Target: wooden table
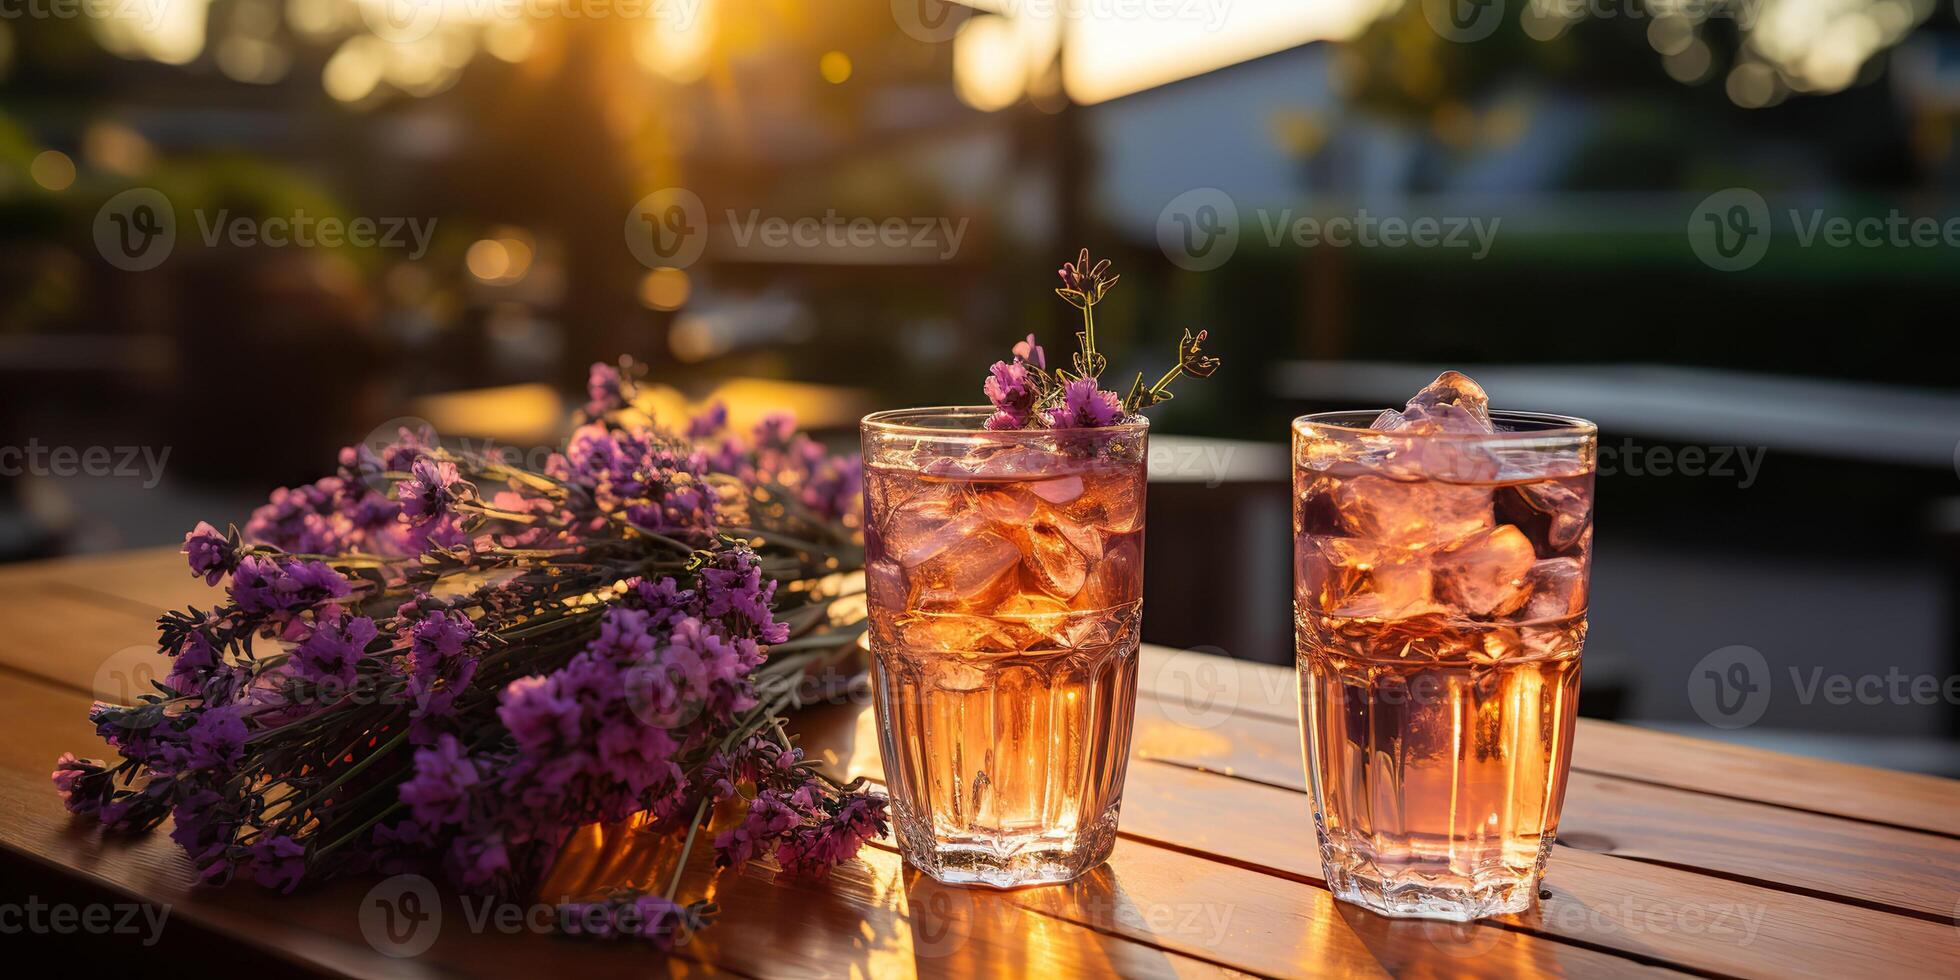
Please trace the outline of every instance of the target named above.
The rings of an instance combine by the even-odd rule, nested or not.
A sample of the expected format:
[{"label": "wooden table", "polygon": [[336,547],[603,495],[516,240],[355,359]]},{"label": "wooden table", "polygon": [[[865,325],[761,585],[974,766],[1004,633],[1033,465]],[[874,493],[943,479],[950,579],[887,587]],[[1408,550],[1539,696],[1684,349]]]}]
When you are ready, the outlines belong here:
[{"label": "wooden table", "polygon": [[[65,814],[46,777],[59,752],[101,753],[83,716],[99,678],[113,690],[132,666],[146,665],[157,611],[208,596],[173,553],[157,551],[0,568],[0,932],[31,901],[170,910],[154,948],[132,934],[39,936],[98,957],[140,953],[147,968],[184,956],[203,969],[416,976],[717,974],[886,976],[919,973],[1194,975],[1511,975],[1537,971],[1591,975],[1682,973],[1729,976],[1960,976],[1960,782],[1774,754],[1593,721],[1581,721],[1566,815],[1540,904],[1529,913],[1469,926],[1386,919],[1332,901],[1322,881],[1296,736],[1294,678],[1288,670],[1154,648],[1144,650],[1135,744],[1118,845],[1108,865],[1073,885],[997,893],[945,888],[906,868],[887,844],[816,883],[780,880],[763,864],[716,879],[700,856],[686,878],[694,895],[712,886],[723,919],[671,959],[636,946],[562,940],[474,915],[448,895],[431,945],[417,956],[364,938],[363,921],[403,888],[400,879],[347,880],[277,898],[249,883],[216,890],[193,887],[191,870],[164,833],[111,841]],[[817,708],[799,721],[808,747],[845,774],[879,774],[874,724],[866,704]]]}]

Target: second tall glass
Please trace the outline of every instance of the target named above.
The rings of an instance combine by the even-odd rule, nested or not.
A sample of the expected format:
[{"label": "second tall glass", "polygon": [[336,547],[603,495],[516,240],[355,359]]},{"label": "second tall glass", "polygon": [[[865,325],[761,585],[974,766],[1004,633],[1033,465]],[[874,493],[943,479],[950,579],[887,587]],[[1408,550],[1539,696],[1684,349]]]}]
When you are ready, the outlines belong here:
[{"label": "second tall glass", "polygon": [[1596,434],[1593,425],[1578,419],[1492,411],[1495,433],[1385,431],[1369,428],[1376,412],[1308,415],[1294,422],[1296,611],[1303,739],[1326,878],[1335,896],[1387,914],[1466,920],[1525,909],[1536,892],[1557,828],[1571,752],[1586,618]]},{"label": "second tall glass", "polygon": [[991,408],[946,408],[877,413],[864,419],[867,590],[881,746],[899,841],[907,860],[942,882],[1008,887],[1069,880],[1102,863],[1113,848],[1133,720],[1141,599],[1147,423],[1140,420],[1104,428],[991,432],[981,427]]}]

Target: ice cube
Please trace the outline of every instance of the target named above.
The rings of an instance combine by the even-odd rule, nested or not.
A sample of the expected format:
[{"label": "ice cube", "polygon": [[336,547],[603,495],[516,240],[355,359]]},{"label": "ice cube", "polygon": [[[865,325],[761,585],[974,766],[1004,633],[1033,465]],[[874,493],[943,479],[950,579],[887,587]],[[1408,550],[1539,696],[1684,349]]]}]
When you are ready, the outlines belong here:
[{"label": "ice cube", "polygon": [[1429,567],[1421,555],[1355,538],[1308,536],[1302,578],[1322,611],[1332,615],[1362,618],[1401,619],[1441,611],[1432,601],[1433,576]]},{"label": "ice cube", "polygon": [[869,600],[883,609],[893,611],[905,609],[908,593],[908,588],[902,568],[899,564],[888,559],[878,559],[868,563],[866,569],[866,589]]},{"label": "ice cube", "polygon": [[1536,559],[1531,542],[1517,527],[1506,524],[1476,535],[1443,550],[1432,558],[1436,598],[1474,616],[1483,617],[1508,615],[1530,597],[1525,580]]},{"label": "ice cube", "polygon": [[919,590],[918,607],[926,609],[961,609],[987,611],[1016,586],[1011,573],[1021,560],[1021,553],[1014,543],[991,529],[961,539],[929,560],[911,569],[911,578]]},{"label": "ice cube", "polygon": [[1409,423],[1401,412],[1391,409],[1385,410],[1376,417],[1370,425],[1372,429],[1384,431],[1393,431],[1407,428]]},{"label": "ice cube", "polygon": [[1530,507],[1551,517],[1546,539],[1553,549],[1563,551],[1576,544],[1588,525],[1590,517],[1587,497],[1559,483],[1546,482],[1518,485],[1515,489]]},{"label": "ice cube", "polygon": [[1087,559],[1053,518],[1038,518],[1017,533],[1018,542],[1025,557],[1025,566],[1043,589],[1057,598],[1068,599],[1080,592],[1086,579]]},{"label": "ice cube", "polygon": [[981,690],[988,685],[988,675],[981,666],[958,657],[946,657],[932,660],[926,670],[929,682],[937,689],[946,691],[967,692]]},{"label": "ice cube", "polygon": [[1555,558],[1535,562],[1524,577],[1529,596],[1513,618],[1524,621],[1559,620],[1583,613],[1587,607],[1587,593],[1583,562],[1573,558]]},{"label": "ice cube", "polygon": [[1488,409],[1488,395],[1473,379],[1453,370],[1444,372],[1409,400],[1402,414],[1411,427],[1436,429],[1445,432],[1488,433],[1493,431]]},{"label": "ice cube", "polygon": [[1434,548],[1456,541],[1494,525],[1493,497],[1490,489],[1472,486],[1458,486],[1434,482],[1400,482],[1377,476],[1362,476],[1337,485],[1333,496],[1343,524],[1357,537],[1405,548]]},{"label": "ice cube", "polygon": [[1084,484],[1081,476],[1071,475],[1064,477],[1032,483],[1027,486],[1028,490],[1048,503],[1056,505],[1066,504],[1078,498],[1083,492]]},{"label": "ice cube", "polygon": [[1141,541],[1135,536],[1124,536],[1107,541],[1101,560],[1090,563],[1084,587],[1075,598],[1074,607],[1080,610],[1110,610],[1134,605],[1141,597],[1142,567],[1143,559]]},{"label": "ice cube", "polygon": [[1143,483],[1135,466],[1110,465],[1097,468],[1087,474],[1083,493],[1067,507],[1067,512],[1080,523],[1091,524],[1110,534],[1128,534],[1142,526],[1144,517]]},{"label": "ice cube", "polygon": [[1016,641],[1000,623],[986,616],[935,614],[913,614],[902,618],[898,626],[901,649],[907,653],[928,655],[914,659],[936,662],[942,653],[1001,653],[1012,652],[1020,648]]},{"label": "ice cube", "polygon": [[986,526],[986,518],[962,489],[952,485],[934,485],[913,495],[897,505],[880,528],[886,550],[904,567],[913,568],[933,558],[959,541],[976,533]]},{"label": "ice cube", "polygon": [[988,520],[998,524],[1017,525],[1025,522],[1032,517],[1039,503],[1036,497],[1025,488],[1013,485],[983,487],[975,495],[979,507]]},{"label": "ice cube", "polygon": [[1018,637],[1020,649],[1072,649],[1093,641],[1103,620],[1098,617],[1086,617],[1072,611],[1068,605],[1052,597],[1035,593],[1022,593],[1011,597],[997,610],[996,615],[1008,634]]}]

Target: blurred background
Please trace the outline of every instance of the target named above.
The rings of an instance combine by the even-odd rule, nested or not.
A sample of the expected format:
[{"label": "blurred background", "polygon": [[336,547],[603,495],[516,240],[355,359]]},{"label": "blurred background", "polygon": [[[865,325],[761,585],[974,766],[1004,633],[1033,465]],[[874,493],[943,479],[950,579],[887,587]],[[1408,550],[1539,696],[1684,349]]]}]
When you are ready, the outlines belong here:
[{"label": "blurred background", "polygon": [[[1499,407],[1586,415],[1603,430],[1586,714],[1880,765],[1960,775],[1960,635],[1953,615],[1960,536],[1960,389],[1934,335],[1960,296],[1960,22],[1941,0],[659,0],[0,0],[0,561],[172,544],[197,520],[240,521],[270,488],[324,475],[337,447],[419,417],[446,436],[542,446],[560,437],[589,362],[627,354],[647,364],[674,404],[725,397],[740,421],[779,405],[840,446],[868,409],[979,400],[984,367],[1030,331],[1065,351],[1076,312],[1052,296],[1055,266],[1085,243],[1123,273],[1098,322],[1117,372],[1162,368],[1182,328],[1209,328],[1224,372],[1180,391],[1154,418],[1146,640],[1275,663],[1291,662],[1286,421],[1305,410],[1396,405],[1446,365],[1479,377]],[[1707,706],[1741,646],[1759,652],[1769,693],[1750,724]]]}]

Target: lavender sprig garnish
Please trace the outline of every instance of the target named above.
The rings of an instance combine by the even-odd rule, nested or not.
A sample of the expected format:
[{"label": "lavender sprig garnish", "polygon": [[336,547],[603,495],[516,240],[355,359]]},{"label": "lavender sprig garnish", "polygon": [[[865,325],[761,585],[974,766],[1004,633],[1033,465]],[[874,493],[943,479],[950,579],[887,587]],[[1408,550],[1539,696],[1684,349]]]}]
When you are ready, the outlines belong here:
[{"label": "lavender sprig garnish", "polygon": [[1014,430],[1036,425],[1054,429],[1089,428],[1115,425],[1145,409],[1173,398],[1170,386],[1179,376],[1210,377],[1220,365],[1220,359],[1201,352],[1209,331],[1185,331],[1177,346],[1177,363],[1154,383],[1147,386],[1140,371],[1125,398],[1101,387],[1100,380],[1108,361],[1096,346],[1094,309],[1121,277],[1109,273],[1110,260],[1092,263],[1086,247],[1073,262],[1065,262],[1058,272],[1063,284],[1055,293],[1082,311],[1083,327],[1077,332],[1078,350],[1071,356],[1072,371],[1060,368],[1049,369],[1045,353],[1032,334],[1014,346],[1012,361],[995,361],[982,388],[995,411],[984,423],[989,430]]}]

